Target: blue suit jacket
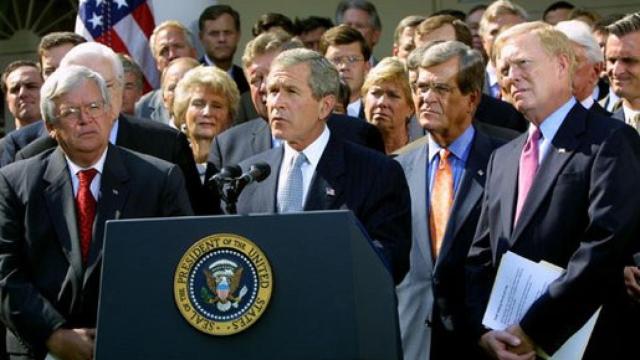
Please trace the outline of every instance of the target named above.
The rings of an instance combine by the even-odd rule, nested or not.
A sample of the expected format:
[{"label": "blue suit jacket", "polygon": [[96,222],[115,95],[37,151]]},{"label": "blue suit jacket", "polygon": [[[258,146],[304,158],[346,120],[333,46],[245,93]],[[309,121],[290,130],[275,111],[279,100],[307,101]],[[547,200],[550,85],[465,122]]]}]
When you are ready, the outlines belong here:
[{"label": "blue suit jacket", "polygon": [[544,260],[567,269],[567,273],[551,284],[548,289],[525,314],[519,324],[533,341],[551,355],[604,303],[603,309],[587,349],[586,358],[623,358],[624,346],[620,341],[624,328],[619,303],[626,301],[622,285],[622,271],[629,243],[637,240],[637,225],[640,220],[640,194],[637,190],[637,180],[640,176],[640,139],[634,129],[621,122],[585,109],[577,103],[568,114],[554,138],[550,150],[541,164],[517,224],[513,224],[517,195],[517,184],[519,157],[526,140],[526,133],[495,151],[489,162],[482,212],[467,262],[468,303],[475,326],[475,334],[478,338],[484,331],[481,322],[497,267],[503,254],[509,250],[536,262]]},{"label": "blue suit jacket", "polygon": [[[332,134],[317,166],[303,210],[323,210],[350,209],[362,224],[378,249],[389,263],[396,284],[402,279],[407,271],[411,237],[410,198],[406,180],[399,164],[382,154],[337,138]],[[239,214],[276,212],[276,198],[278,178],[284,150],[281,146],[262,153],[243,161],[240,165],[245,170],[257,162],[265,162],[271,166],[271,175],[261,183],[253,183],[246,187],[238,199],[237,210]]]},{"label": "blue suit jacket", "polygon": [[46,127],[43,120],[41,120],[28,125],[10,133],[3,138],[3,149],[2,154],[0,157],[0,168],[15,161],[15,157],[18,152],[33,141],[41,137],[44,137],[48,135]]}]

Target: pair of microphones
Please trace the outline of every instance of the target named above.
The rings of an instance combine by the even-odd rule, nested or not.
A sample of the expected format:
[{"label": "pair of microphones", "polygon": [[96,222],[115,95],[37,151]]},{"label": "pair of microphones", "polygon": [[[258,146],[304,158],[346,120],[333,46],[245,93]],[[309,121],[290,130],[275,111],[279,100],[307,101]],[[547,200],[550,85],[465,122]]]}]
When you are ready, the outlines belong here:
[{"label": "pair of microphones", "polygon": [[219,172],[211,178],[215,183],[221,199],[225,202],[226,212],[230,214],[235,214],[237,201],[240,194],[246,186],[254,182],[261,182],[270,175],[271,169],[269,165],[263,162],[259,162],[250,166],[249,170],[243,173],[241,167],[237,165],[227,166],[223,167]]}]

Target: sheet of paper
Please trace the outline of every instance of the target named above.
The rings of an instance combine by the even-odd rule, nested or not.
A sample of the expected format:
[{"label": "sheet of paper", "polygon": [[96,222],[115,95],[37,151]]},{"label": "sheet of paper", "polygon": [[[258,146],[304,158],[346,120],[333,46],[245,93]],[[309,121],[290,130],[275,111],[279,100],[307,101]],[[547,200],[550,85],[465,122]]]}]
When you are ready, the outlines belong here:
[{"label": "sheet of paper", "polygon": [[562,269],[539,264],[511,252],[506,252],[503,256],[499,266],[487,308],[483,318],[483,325],[490,329],[503,330],[512,325],[518,323],[535,300],[545,292],[549,284],[562,274]]},{"label": "sheet of paper", "polygon": [[[510,326],[519,322],[535,300],[545,292],[550,283],[559,277],[565,271],[557,266],[544,261],[537,263],[511,252],[507,252],[502,257],[486,311],[483,318],[483,325],[490,329],[503,330]],[[601,306],[586,323],[550,357],[540,350],[539,355],[545,359],[560,360],[581,360],[600,312]]]}]

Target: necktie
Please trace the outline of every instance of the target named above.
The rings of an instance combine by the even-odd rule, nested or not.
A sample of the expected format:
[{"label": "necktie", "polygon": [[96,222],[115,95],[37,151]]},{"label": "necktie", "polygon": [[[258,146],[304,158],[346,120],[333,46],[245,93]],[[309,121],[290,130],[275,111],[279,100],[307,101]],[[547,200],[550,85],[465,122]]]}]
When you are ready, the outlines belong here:
[{"label": "necktie", "polygon": [[79,186],[78,192],[76,198],[76,206],[78,218],[78,223],[83,263],[86,264],[92,237],[93,222],[95,217],[96,205],[96,201],[91,193],[90,186],[93,179],[97,173],[96,169],[90,168],[92,169],[83,170],[78,172]]},{"label": "necktie", "polygon": [[538,143],[542,133],[536,128],[529,136],[524,146],[520,157],[518,179],[518,193],[516,211],[514,225],[517,223],[523,206],[533,182],[536,173],[538,168],[539,155],[538,152]]},{"label": "necktie", "polygon": [[453,172],[448,158],[450,154],[449,149],[441,149],[439,153],[440,157],[438,167],[435,173],[433,188],[431,193],[430,216],[430,231],[432,247],[434,258],[438,256],[446,228],[454,198],[453,181]]},{"label": "necktie", "polygon": [[301,152],[294,157],[293,165],[288,170],[285,184],[278,197],[279,212],[282,213],[302,211],[303,207],[303,179],[301,167],[307,160],[306,156]]}]

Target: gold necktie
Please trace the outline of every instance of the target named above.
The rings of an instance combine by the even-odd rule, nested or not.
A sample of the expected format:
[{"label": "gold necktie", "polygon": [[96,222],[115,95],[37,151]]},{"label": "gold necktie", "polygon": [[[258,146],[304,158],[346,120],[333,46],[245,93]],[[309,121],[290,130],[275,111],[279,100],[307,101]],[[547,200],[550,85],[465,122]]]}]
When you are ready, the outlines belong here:
[{"label": "gold necktie", "polygon": [[430,219],[429,219],[432,250],[433,257],[436,258],[439,253],[446,228],[452,205],[454,196],[453,185],[453,172],[448,157],[451,152],[447,149],[441,149],[439,154],[440,156],[438,167],[435,174],[433,188],[431,195]]}]

